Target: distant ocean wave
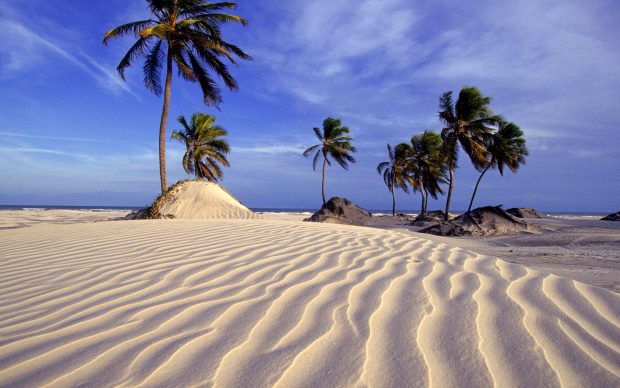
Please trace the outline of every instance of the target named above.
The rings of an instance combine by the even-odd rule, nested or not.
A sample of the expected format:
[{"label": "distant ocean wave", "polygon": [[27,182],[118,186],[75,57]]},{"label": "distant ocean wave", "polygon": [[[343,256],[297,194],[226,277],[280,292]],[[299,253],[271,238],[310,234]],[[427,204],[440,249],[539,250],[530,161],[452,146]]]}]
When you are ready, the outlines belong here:
[{"label": "distant ocean wave", "polygon": [[[81,206],[59,205],[0,205],[0,210],[25,211],[67,210],[72,210],[94,212],[121,211],[134,211],[142,209],[145,206]],[[597,220],[607,215],[607,213],[595,212],[551,212],[539,211],[547,217],[562,219],[572,219]],[[255,212],[269,214],[293,214],[309,216],[319,209],[299,208],[251,208]],[[392,214],[391,210],[381,209],[371,209],[370,212],[376,217],[389,216]],[[419,210],[408,210],[397,210],[397,214],[403,214],[411,216],[415,216],[419,214]],[[452,214],[459,215],[463,213],[462,211],[451,211]]]},{"label": "distant ocean wave", "polygon": [[589,213],[543,213],[547,216],[552,218],[569,219],[580,219],[595,220],[599,220],[607,215],[600,213],[593,214]]},{"label": "distant ocean wave", "polygon": [[95,212],[118,211],[132,211],[141,209],[143,207],[121,206],[73,206],[65,205],[67,206],[51,205],[0,205],[0,210],[25,211],[37,211],[60,210],[69,210],[82,211]]}]

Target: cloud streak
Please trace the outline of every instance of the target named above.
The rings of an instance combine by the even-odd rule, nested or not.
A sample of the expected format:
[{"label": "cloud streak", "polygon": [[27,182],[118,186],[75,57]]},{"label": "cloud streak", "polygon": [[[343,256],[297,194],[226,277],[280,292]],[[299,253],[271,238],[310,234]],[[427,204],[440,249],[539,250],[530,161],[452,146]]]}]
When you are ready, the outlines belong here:
[{"label": "cloud streak", "polygon": [[38,135],[18,133],[0,131],[0,135],[8,137],[13,137],[31,139],[53,140],[60,141],[64,141],[87,142],[96,142],[94,143],[103,142],[107,142],[108,140],[99,139],[91,138],[69,137],[56,136]]},{"label": "cloud streak", "polygon": [[61,44],[53,42],[50,38],[42,36],[18,21],[0,17],[0,23],[3,27],[0,31],[0,39],[3,43],[4,55],[7,59],[1,63],[0,72],[0,78],[9,78],[41,65],[49,60],[49,54],[63,59],[94,79],[103,88],[115,94],[126,92],[140,102],[140,97],[115,73],[102,66],[93,58],[79,49],[70,51],[78,53],[73,55]]}]

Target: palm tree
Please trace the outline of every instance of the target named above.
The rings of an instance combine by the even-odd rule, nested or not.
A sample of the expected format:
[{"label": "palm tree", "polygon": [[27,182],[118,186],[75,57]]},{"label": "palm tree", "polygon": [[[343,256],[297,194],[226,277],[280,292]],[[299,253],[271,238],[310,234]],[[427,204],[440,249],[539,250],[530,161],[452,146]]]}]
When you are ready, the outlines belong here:
[{"label": "palm tree", "polygon": [[416,135],[411,138],[411,144],[408,148],[407,163],[406,167],[410,174],[413,187],[421,192],[422,199],[421,210],[421,216],[427,213],[428,198],[431,197],[437,199],[438,194],[443,194],[443,190],[440,185],[448,182],[445,178],[447,168],[446,161],[442,153],[442,140],[439,134],[429,130],[425,130],[422,134]]},{"label": "palm tree", "polygon": [[315,172],[319,159],[323,156],[322,181],[322,192],[323,206],[326,202],[325,195],[325,178],[326,166],[331,164],[330,157],[338,163],[343,169],[348,170],[348,162],[355,163],[355,159],[349,154],[356,152],[356,148],[351,145],[352,138],[348,136],[349,130],[347,127],[342,127],[339,119],[329,117],[324,120],[322,134],[319,128],[315,127],[313,130],[320,143],[312,146],[303,152],[304,157],[308,157],[315,152],[313,160],[313,169]]},{"label": "palm tree", "polygon": [[446,158],[449,175],[449,186],[444,215],[444,219],[448,220],[451,199],[454,183],[454,170],[456,166],[460,144],[474,165],[478,167],[488,164],[488,152],[484,144],[484,139],[502,119],[492,114],[489,108],[490,98],[482,96],[479,90],[474,87],[462,87],[457,102],[453,104],[451,91],[444,93],[440,98],[439,111],[439,117],[445,126],[442,130],[441,135],[443,142],[443,152]]},{"label": "palm tree", "polygon": [[395,149],[389,144],[387,146],[389,158],[389,161],[380,162],[377,168],[377,172],[382,175],[385,183],[392,195],[392,216],[395,216],[396,203],[395,196],[395,188],[399,188],[408,193],[408,179],[407,172],[405,168],[405,164],[406,148],[402,147],[403,144],[398,145]]},{"label": "palm tree", "polygon": [[226,157],[230,151],[230,147],[226,140],[222,139],[229,133],[221,127],[213,125],[216,119],[214,116],[197,113],[192,115],[190,125],[183,116],[178,116],[178,121],[183,127],[182,131],[173,131],[171,138],[175,139],[185,144],[186,148],[182,163],[186,174],[195,174],[196,177],[206,179],[211,182],[216,182],[221,179],[223,174],[219,164],[229,167],[230,165]]},{"label": "palm tree", "polygon": [[471,210],[478,187],[485,173],[491,168],[497,168],[503,177],[504,167],[508,167],[509,170],[515,173],[521,164],[525,164],[525,157],[529,154],[525,144],[525,140],[523,133],[517,125],[510,122],[509,123],[501,122],[497,131],[488,137],[487,149],[490,155],[490,159],[482,171],[475,186],[468,209],[468,213]]},{"label": "palm tree", "polygon": [[160,72],[164,64],[166,73],[164,89],[164,99],[159,131],[159,157],[161,189],[163,194],[167,188],[165,157],[165,135],[168,116],[173,70],[173,64],[176,64],[179,75],[186,80],[199,83],[203,93],[204,102],[208,105],[218,105],[222,101],[220,90],[208,69],[214,72],[230,90],[238,90],[238,84],[228,71],[227,65],[220,59],[224,58],[236,65],[235,57],[251,61],[251,57],[236,46],[222,40],[220,25],[229,22],[240,23],[245,26],[246,20],[241,17],[220,12],[224,9],[235,9],[237,4],[230,2],[210,3],[205,0],[146,0],[152,15],[151,19],[137,21],[121,25],[106,32],[102,43],[107,44],[109,40],[133,33],[137,40],[118,64],[117,70],[123,79],[125,70],[139,57],[144,57],[144,85],[158,97],[162,92]]}]

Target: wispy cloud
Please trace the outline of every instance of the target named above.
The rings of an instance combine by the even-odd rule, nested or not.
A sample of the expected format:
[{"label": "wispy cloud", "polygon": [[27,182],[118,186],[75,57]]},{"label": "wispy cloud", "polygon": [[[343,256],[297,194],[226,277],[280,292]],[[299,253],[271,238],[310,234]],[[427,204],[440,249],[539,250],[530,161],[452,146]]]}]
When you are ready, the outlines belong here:
[{"label": "wispy cloud", "polygon": [[262,145],[249,147],[237,146],[233,147],[233,152],[238,153],[254,154],[258,153],[263,154],[269,154],[273,155],[278,154],[301,154],[305,148],[301,145],[279,144],[281,145]]},{"label": "wispy cloud", "polygon": [[26,134],[0,131],[0,135],[7,137],[13,137],[29,139],[55,140],[62,141],[88,142],[107,142],[108,140],[97,139],[93,138],[69,137],[58,136],[38,135]]},{"label": "wispy cloud", "polygon": [[[615,41],[619,35],[613,15],[620,17],[620,8],[605,0],[590,2],[571,0],[543,6],[538,2],[519,0],[510,3],[473,1],[457,8],[450,1],[418,2],[407,0],[374,1],[370,0],[313,1],[291,0],[276,26],[269,25],[276,33],[257,32],[252,38],[258,65],[264,70],[275,93],[284,91],[302,101],[334,114],[350,116],[370,132],[375,128],[408,128],[419,131],[438,123],[436,119],[437,99],[440,93],[471,83],[494,97],[493,107],[534,135],[554,137],[581,132],[581,123],[590,122],[601,131],[609,130],[611,116],[620,119],[615,105],[620,93],[617,65],[620,61],[620,49]],[[280,3],[270,3],[263,6],[276,13],[270,6],[280,7]]]},{"label": "wispy cloud", "polygon": [[6,18],[0,18],[0,23],[3,27],[0,31],[0,39],[3,43],[3,49],[6,60],[0,63],[0,77],[9,78],[43,65],[50,60],[50,55],[61,58],[79,69],[91,77],[103,88],[113,93],[126,92],[138,100],[141,98],[116,74],[100,64],[93,58],[79,49],[70,49],[46,36],[46,38],[19,21]]}]

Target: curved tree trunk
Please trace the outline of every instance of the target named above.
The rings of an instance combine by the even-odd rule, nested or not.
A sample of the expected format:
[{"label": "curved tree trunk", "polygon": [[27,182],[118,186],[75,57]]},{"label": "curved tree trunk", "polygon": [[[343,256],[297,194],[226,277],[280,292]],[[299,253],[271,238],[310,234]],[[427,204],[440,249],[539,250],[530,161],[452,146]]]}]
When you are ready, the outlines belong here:
[{"label": "curved tree trunk", "polygon": [[421,182],[420,185],[420,191],[422,199],[420,212],[422,216],[426,213],[425,202],[426,195],[425,194],[424,186]]},{"label": "curved tree trunk", "polygon": [[396,205],[395,197],[394,182],[394,178],[392,178],[391,186],[392,200],[393,198],[392,209],[392,215],[394,218],[395,214],[395,203]]},{"label": "curved tree trunk", "polygon": [[172,54],[169,47],[168,49],[166,79],[164,93],[164,98],[159,134],[159,153],[160,175],[161,190],[163,194],[167,189],[166,167],[165,150],[165,144],[166,128],[168,116],[170,100],[172,76]]},{"label": "curved tree trunk", "polygon": [[449,172],[449,188],[447,196],[446,205],[444,215],[444,220],[448,221],[449,217],[449,211],[452,193],[453,187],[454,173],[453,171],[454,167],[452,162],[450,163]]},{"label": "curved tree trunk", "polygon": [[327,204],[326,203],[325,194],[325,181],[326,163],[326,159],[324,155],[324,159],[322,173],[322,195],[323,205]]},{"label": "curved tree trunk", "polygon": [[425,198],[424,209],[424,210],[425,215],[428,211],[428,200],[429,194],[427,191]]},{"label": "curved tree trunk", "polygon": [[471,210],[476,193],[482,178],[483,178],[484,174],[486,173],[493,163],[493,161],[491,161],[487,167],[484,170],[479,177],[475,186],[470,202],[467,212],[471,211]]}]

